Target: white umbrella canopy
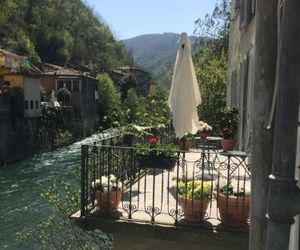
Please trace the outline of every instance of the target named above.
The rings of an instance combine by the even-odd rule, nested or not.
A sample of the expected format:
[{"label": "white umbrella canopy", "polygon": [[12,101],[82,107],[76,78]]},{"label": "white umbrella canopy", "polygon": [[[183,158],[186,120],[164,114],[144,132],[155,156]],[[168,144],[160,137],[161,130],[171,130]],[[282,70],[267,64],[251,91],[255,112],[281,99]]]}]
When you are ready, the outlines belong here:
[{"label": "white umbrella canopy", "polygon": [[186,33],[182,33],[180,38],[180,42],[176,58],[170,93],[168,102],[173,116],[173,125],[175,129],[176,137],[180,138],[189,133],[194,134],[198,132],[199,119],[197,111],[197,106],[202,103],[201,95],[199,89],[194,67],[193,64],[191,54],[191,46],[190,41]]}]

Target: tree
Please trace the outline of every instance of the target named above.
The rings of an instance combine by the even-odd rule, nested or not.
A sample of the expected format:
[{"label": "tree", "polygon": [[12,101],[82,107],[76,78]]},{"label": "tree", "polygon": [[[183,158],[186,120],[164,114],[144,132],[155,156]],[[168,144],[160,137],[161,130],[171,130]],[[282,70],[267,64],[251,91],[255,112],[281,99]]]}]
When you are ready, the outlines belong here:
[{"label": "tree", "polygon": [[124,101],[123,103],[124,109],[125,119],[126,123],[137,123],[138,118],[139,114],[144,113],[145,113],[144,108],[144,103],[141,98],[139,99],[136,92],[134,88],[130,88],[127,92],[127,96]]},{"label": "tree", "polygon": [[90,8],[85,5],[83,1],[79,0],[45,0],[41,1],[29,0],[0,0],[0,46],[15,53],[27,56],[36,61],[44,61],[61,65],[68,63],[73,64],[81,64],[102,67],[111,67],[123,65],[129,62],[129,57],[123,44],[115,40],[108,26],[101,21]]},{"label": "tree", "polygon": [[[230,0],[218,0],[212,14],[207,14],[204,19],[198,19],[195,23],[195,31],[198,35],[196,41],[194,62],[195,60],[195,68],[202,96],[202,104],[198,107],[199,118],[213,125],[216,125],[220,119],[222,108],[226,106],[226,94],[227,72],[227,62],[229,30],[230,18]],[[202,39],[205,35],[206,39]]]},{"label": "tree", "polygon": [[62,103],[64,107],[65,106],[68,105],[70,101],[71,97],[71,95],[70,91],[66,88],[65,87],[60,89],[57,92],[57,98],[58,102]]},{"label": "tree", "polygon": [[123,100],[127,97],[127,93],[129,89],[134,88],[135,90],[137,86],[137,82],[135,76],[133,74],[129,74],[131,75],[125,76],[122,78],[121,93],[122,100]]},{"label": "tree", "polygon": [[200,119],[205,121],[213,125],[218,124],[222,115],[222,108],[226,106],[226,94],[227,72],[227,57],[223,54],[220,58],[212,53],[211,47],[207,47],[196,60],[195,64],[196,74],[199,82],[199,86],[201,91],[202,100],[202,104],[198,107],[198,111]]},{"label": "tree", "polygon": [[98,114],[100,118],[102,121],[103,126],[106,128],[111,126],[115,126],[119,123],[120,123],[122,119],[121,104],[121,99],[120,94],[117,90],[112,80],[109,76],[108,74],[104,73],[103,74],[99,74],[97,75],[98,85]]},{"label": "tree", "polygon": [[72,181],[58,180],[51,186],[44,191],[41,195],[49,204],[52,208],[54,212],[48,216],[48,218],[37,226],[37,228],[31,229],[25,229],[18,238],[23,244],[28,245],[32,249],[50,249],[85,250],[92,249],[96,250],[103,249],[112,249],[112,241],[109,236],[103,233],[99,230],[91,231],[82,230],[74,223],[70,217],[73,214],[79,209],[80,191],[78,183],[79,177],[79,168],[69,175],[75,177],[70,180]]},{"label": "tree", "polygon": [[219,55],[223,52],[227,53],[228,49],[229,41],[230,14],[230,6],[231,0],[218,0],[213,11],[211,14],[206,14],[205,18],[200,18],[195,21],[195,28],[194,33],[198,38],[195,43],[196,50],[196,54],[200,52],[201,53],[202,48],[206,48],[204,47],[210,46],[214,49],[214,53],[218,53]]}]

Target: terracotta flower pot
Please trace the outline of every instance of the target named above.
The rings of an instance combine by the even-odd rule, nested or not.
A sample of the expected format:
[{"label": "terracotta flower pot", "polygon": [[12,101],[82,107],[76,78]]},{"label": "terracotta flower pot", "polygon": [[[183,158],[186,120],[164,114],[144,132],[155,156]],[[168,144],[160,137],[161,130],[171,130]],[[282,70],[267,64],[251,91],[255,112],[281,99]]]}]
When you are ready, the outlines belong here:
[{"label": "terracotta flower pot", "polygon": [[224,195],[220,193],[219,192],[217,199],[218,206],[221,220],[224,225],[231,227],[238,228],[247,227],[248,225],[249,214],[250,208],[250,196],[237,197],[235,196],[228,196],[228,198]]},{"label": "terracotta flower pot", "polygon": [[208,199],[186,199],[182,197],[178,197],[179,204],[180,204],[183,210],[185,220],[192,222],[200,222],[204,219],[208,205],[210,200]]},{"label": "terracotta flower pot", "polygon": [[182,140],[178,140],[178,145],[181,151],[182,150],[188,151],[192,146],[192,141],[189,139],[188,139],[184,141]]},{"label": "terracotta flower pot", "polygon": [[234,149],[236,142],[236,140],[234,139],[222,139],[221,142],[222,149],[225,151],[232,151]]},{"label": "terracotta flower pot", "polygon": [[95,190],[94,195],[95,193],[95,198],[97,202],[97,206],[99,207],[100,212],[109,213],[116,213],[118,209],[119,204],[121,200],[122,194],[122,190],[113,191],[107,192],[103,192],[99,190]]}]

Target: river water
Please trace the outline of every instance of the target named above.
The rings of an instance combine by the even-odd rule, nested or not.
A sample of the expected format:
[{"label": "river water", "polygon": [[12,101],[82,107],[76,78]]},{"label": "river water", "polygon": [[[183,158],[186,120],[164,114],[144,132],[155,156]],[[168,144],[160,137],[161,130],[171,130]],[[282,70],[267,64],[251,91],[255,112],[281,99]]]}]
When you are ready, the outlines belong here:
[{"label": "river water", "polygon": [[0,168],[0,249],[24,249],[21,243],[16,241],[17,237],[25,227],[29,228],[33,228],[48,217],[51,209],[47,202],[40,196],[41,192],[53,184],[55,180],[65,178],[69,181],[71,171],[76,168],[80,168],[80,146],[83,144],[91,144],[104,134],[94,135],[81,141],[54,151],[36,155],[31,158],[20,161],[16,163],[10,164]]}]

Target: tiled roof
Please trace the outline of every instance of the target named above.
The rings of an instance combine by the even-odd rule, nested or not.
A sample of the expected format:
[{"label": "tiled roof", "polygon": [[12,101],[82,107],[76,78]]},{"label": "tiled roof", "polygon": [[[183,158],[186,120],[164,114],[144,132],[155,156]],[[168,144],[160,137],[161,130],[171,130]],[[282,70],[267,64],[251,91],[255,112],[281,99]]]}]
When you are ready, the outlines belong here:
[{"label": "tiled roof", "polygon": [[14,57],[17,58],[21,60],[22,59],[26,57],[22,56],[21,56],[10,52],[6,50],[0,49],[0,56],[2,54],[12,56],[10,57]]},{"label": "tiled roof", "polygon": [[57,69],[51,70],[45,73],[46,75],[50,75],[65,76],[82,76],[83,74],[75,70],[67,68],[62,68],[62,67]]}]

